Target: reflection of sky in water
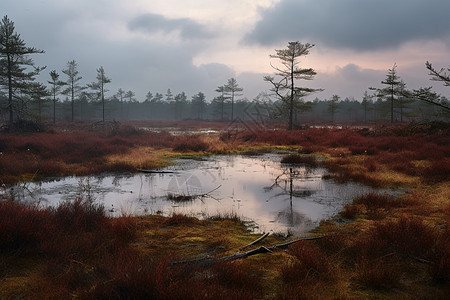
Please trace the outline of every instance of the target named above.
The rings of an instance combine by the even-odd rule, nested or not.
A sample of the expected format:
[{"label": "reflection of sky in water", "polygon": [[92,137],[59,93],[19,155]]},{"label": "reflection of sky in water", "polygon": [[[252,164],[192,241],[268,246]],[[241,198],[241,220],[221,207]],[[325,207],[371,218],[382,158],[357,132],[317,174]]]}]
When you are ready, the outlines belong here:
[{"label": "reflection of sky in water", "polygon": [[[260,231],[286,232],[288,228],[291,232],[299,233],[313,228],[321,220],[336,214],[342,207],[356,196],[368,192],[371,188],[352,183],[337,184],[330,180],[322,180],[325,169],[307,169],[303,166],[292,166],[280,164],[280,155],[265,155],[260,157],[226,156],[209,157],[201,161],[179,160],[177,165],[163,169],[174,173],[154,174],[141,174],[93,177],[70,177],[28,185],[26,190],[16,188],[16,192],[21,191],[23,197],[40,201],[44,204],[53,205],[65,200],[89,193],[97,201],[104,204],[105,208],[116,216],[122,213],[144,214],[149,213],[161,213],[167,215],[174,213],[184,213],[200,217],[221,214],[235,213],[239,216],[257,223]],[[200,195],[205,193],[209,195],[184,202],[167,201],[167,195]]]}]

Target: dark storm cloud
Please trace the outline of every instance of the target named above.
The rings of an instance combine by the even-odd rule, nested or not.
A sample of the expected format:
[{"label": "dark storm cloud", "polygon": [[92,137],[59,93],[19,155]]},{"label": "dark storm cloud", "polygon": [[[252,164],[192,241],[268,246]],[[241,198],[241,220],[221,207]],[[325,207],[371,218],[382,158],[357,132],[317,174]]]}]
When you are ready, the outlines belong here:
[{"label": "dark storm cloud", "polygon": [[261,19],[250,33],[244,38],[243,42],[264,45],[275,45],[283,42],[300,40],[305,42],[320,43],[332,47],[359,50],[375,50],[383,48],[395,48],[408,41],[434,39],[450,39],[450,1],[446,0],[341,0],[282,0],[279,4],[261,12]]},{"label": "dark storm cloud", "polygon": [[139,30],[148,33],[153,34],[161,32],[165,33],[178,32],[180,33],[180,37],[184,39],[200,39],[207,38],[212,36],[210,32],[202,25],[192,20],[186,18],[170,19],[160,15],[149,13],[138,16],[130,22],[128,26],[130,30]]}]

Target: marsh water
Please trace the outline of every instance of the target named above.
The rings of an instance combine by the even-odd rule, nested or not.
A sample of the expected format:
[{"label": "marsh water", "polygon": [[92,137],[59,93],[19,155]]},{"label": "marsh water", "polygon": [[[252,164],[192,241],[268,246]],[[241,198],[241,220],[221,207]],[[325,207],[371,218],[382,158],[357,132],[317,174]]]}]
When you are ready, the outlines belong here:
[{"label": "marsh water", "polygon": [[322,168],[314,168],[307,165],[292,165],[280,163],[281,155],[273,154],[267,154],[259,156],[211,156],[199,158],[177,159],[174,165],[160,170],[156,173],[147,173],[78,177],[66,177],[40,182],[17,185],[14,189],[15,196],[28,201],[36,201],[41,205],[56,205],[62,201],[75,199],[80,196],[91,199],[102,204],[111,215],[132,214],[155,214],[170,215],[174,213],[186,214],[202,218],[217,215],[235,215],[253,223],[255,231],[301,234],[317,226],[320,221],[331,217],[336,214],[355,197],[373,190],[369,187],[354,183],[339,184],[330,179],[325,179],[326,170]]}]

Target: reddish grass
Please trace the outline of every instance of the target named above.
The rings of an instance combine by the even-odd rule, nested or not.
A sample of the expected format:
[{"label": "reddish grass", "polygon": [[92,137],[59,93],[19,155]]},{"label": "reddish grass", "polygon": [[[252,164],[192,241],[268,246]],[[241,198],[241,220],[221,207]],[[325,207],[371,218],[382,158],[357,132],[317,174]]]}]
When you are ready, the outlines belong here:
[{"label": "reddish grass", "polygon": [[352,165],[353,163],[350,158],[344,156],[344,157],[337,158],[332,160],[327,160],[322,163],[328,170],[331,174],[326,177],[331,178],[338,182],[344,183],[350,181],[354,181],[358,182],[374,187],[380,187],[381,184],[380,181],[375,178],[370,177],[370,172],[365,170],[362,168],[354,168]]},{"label": "reddish grass", "polygon": [[402,200],[391,195],[385,194],[381,194],[374,192],[370,192],[368,193],[357,197],[353,200],[353,204],[365,205],[367,209],[384,208],[397,207],[401,207],[403,204]]},{"label": "reddish grass", "polygon": [[58,207],[45,209],[12,200],[0,202],[0,244],[0,249],[13,250],[41,251],[48,254],[68,255],[79,254],[94,255],[98,249],[108,245],[111,240],[122,243],[131,240],[135,235],[135,230],[131,224],[131,219],[113,219],[106,216],[104,208],[80,199],[75,201],[62,203]]},{"label": "reddish grass", "polygon": [[[386,256],[397,255],[404,257],[415,257],[430,260],[433,254],[439,249],[443,249],[442,245],[438,244],[440,233],[436,228],[426,224],[423,220],[417,217],[401,216],[398,220],[388,221],[378,221],[374,223],[374,226],[364,233],[354,237],[352,242],[344,252],[348,262],[354,262],[356,258],[361,257],[368,260],[379,259]],[[443,255],[438,255],[440,260]],[[376,267],[375,263],[372,267]]]},{"label": "reddish grass", "polygon": [[188,152],[192,151],[197,152],[206,151],[209,149],[209,145],[203,141],[201,140],[201,136],[199,135],[184,135],[182,136],[178,136],[175,140],[172,145],[172,149],[175,151],[180,152]]},{"label": "reddish grass", "polygon": [[357,215],[361,214],[364,210],[364,206],[356,204],[347,204],[344,208],[340,213],[340,214],[343,218],[350,219],[354,219]]},{"label": "reddish grass", "polygon": [[44,239],[48,234],[48,229],[51,222],[49,219],[50,215],[49,211],[39,209],[37,206],[27,205],[11,200],[0,201],[0,249],[5,251],[12,250],[25,250],[32,251],[38,249],[40,241]]},{"label": "reddish grass", "polygon": [[350,144],[349,149],[353,155],[373,155],[377,153],[378,153],[379,150],[373,145],[367,144],[362,143],[364,144],[359,144],[351,145]]},{"label": "reddish grass", "polygon": [[313,167],[318,165],[318,164],[315,157],[313,156],[304,156],[296,154],[290,154],[285,156],[281,159],[281,163],[294,164],[305,164]]},{"label": "reddish grass", "polygon": [[374,228],[370,232],[371,236],[376,240],[382,240],[386,242],[389,250],[406,255],[411,255],[419,257],[428,257],[435,246],[435,243],[438,237],[438,232],[436,228],[429,225],[425,224],[423,220],[417,217],[413,217],[401,216],[398,220],[394,221],[376,223]]},{"label": "reddish grass", "polygon": [[429,269],[430,275],[434,282],[439,283],[448,283],[450,280],[450,233],[448,229],[438,237],[435,245],[429,254],[429,258],[432,263]]},{"label": "reddish grass", "polygon": [[372,192],[356,197],[351,203],[346,205],[340,213],[341,216],[348,219],[353,219],[357,216],[365,212],[368,219],[375,220],[383,219],[391,209],[402,208],[406,211],[413,212],[419,212],[415,214],[426,214],[429,209],[424,205],[425,203],[424,194],[417,190],[407,196],[401,196],[397,197],[385,194],[381,194]]},{"label": "reddish grass", "polygon": [[163,225],[169,226],[182,225],[197,225],[201,223],[202,222],[198,219],[194,217],[187,216],[182,214],[173,214],[172,216],[164,220]]},{"label": "reddish grass", "polygon": [[320,248],[313,244],[306,241],[301,241],[290,246],[288,253],[293,256],[294,259],[283,266],[281,270],[281,274],[284,282],[289,283],[295,282],[308,281],[312,279],[317,280],[327,280],[329,283],[334,277],[331,263],[327,255]]},{"label": "reddish grass", "polygon": [[177,260],[172,256],[163,256],[159,259],[149,259],[131,251],[123,251],[115,257],[115,261],[111,264],[111,258],[107,258],[100,267],[102,273],[108,275],[96,287],[91,297],[98,298],[148,299],[253,299],[260,296],[261,292],[258,288],[261,284],[258,278],[237,263],[223,263],[215,265],[212,269],[206,269],[200,266],[184,265],[169,265],[170,260]]},{"label": "reddish grass", "polygon": [[324,150],[325,147],[324,146],[316,145],[313,143],[309,142],[305,142],[301,144],[301,148],[298,152],[301,154],[310,154]]},{"label": "reddish grass", "polygon": [[[261,299],[267,297],[264,293],[265,275],[256,269],[254,261],[238,261],[216,265],[211,268],[188,265],[170,265],[170,261],[184,259],[165,253],[149,257],[131,248],[139,226],[128,217],[113,219],[106,215],[103,208],[87,201],[77,200],[52,209],[43,209],[8,200],[0,202],[0,277],[14,271],[16,255],[24,254],[45,259],[45,266],[36,271],[37,290],[59,298],[117,298],[132,299],[145,298],[168,299]],[[292,258],[280,270],[281,279],[280,290],[270,295],[279,299],[320,298],[318,292],[336,283],[343,274],[350,273],[357,288],[372,289],[402,289],[402,284],[416,279],[411,265],[418,264],[417,258],[427,261],[429,276],[425,280],[445,285],[449,281],[450,249],[448,226],[444,221],[439,229],[421,218],[404,215],[399,218],[376,221],[389,215],[396,208],[395,215],[404,212],[427,216],[426,196],[417,191],[408,197],[399,198],[372,193],[359,197],[340,214],[351,219],[366,211],[369,219],[361,231],[355,226],[348,232],[328,236],[315,242],[307,241],[292,245],[288,251]],[[427,177],[431,182],[448,180],[449,130],[438,130],[402,128],[381,130],[369,134],[351,130],[334,130],[316,129],[296,131],[236,131],[222,134],[221,139],[237,144],[299,145],[303,154],[326,149],[337,158],[329,169],[341,172],[344,168],[347,178],[367,180],[359,170],[345,170],[346,165],[351,162],[349,154],[366,155],[362,169],[373,173],[383,165],[401,172]],[[52,175],[68,172],[66,164],[79,162],[91,170],[130,170],[128,164],[120,163],[105,166],[104,155],[124,153],[136,145],[176,148],[181,151],[207,151],[208,147],[198,136],[180,137],[165,133],[148,133],[124,128],[115,132],[61,132],[36,134],[28,136],[0,135],[0,172],[2,181],[9,176],[38,173]],[[180,215],[174,215],[161,223],[165,226],[198,225],[203,221]],[[428,160],[422,167],[415,167],[415,160]],[[217,242],[218,247],[231,242],[224,238]],[[448,215],[450,209],[448,205],[438,211]],[[419,287],[422,296],[427,287]],[[79,156],[86,157],[86,161],[80,160]]]},{"label": "reddish grass", "polygon": [[[202,140],[199,135],[175,136],[163,131],[159,133],[142,131],[128,125],[123,125],[108,131],[91,132],[75,127],[68,131],[60,131],[56,129],[50,132],[27,135],[0,134],[0,180],[9,183],[24,174],[35,174],[39,176],[51,176],[73,173],[74,167],[80,172],[96,173],[117,171],[122,172],[135,171],[132,165],[124,163],[106,164],[105,156],[116,154],[124,154],[136,146],[147,146],[157,148],[170,148],[180,152],[199,152],[211,150],[211,146]],[[367,168],[369,172],[374,172],[379,164],[384,164],[398,171],[411,175],[425,175],[433,182],[448,178],[448,164],[433,163],[432,167],[424,169],[415,167],[413,160],[441,161],[450,155],[450,144],[449,129],[441,124],[438,131],[429,129],[413,130],[414,135],[403,133],[411,130],[401,126],[393,128],[377,129],[370,135],[363,131],[348,129],[312,129],[291,131],[281,130],[238,130],[221,132],[220,138],[230,146],[263,144],[276,145],[299,145],[302,153],[311,153],[331,148],[350,149],[346,152],[338,151],[330,152],[332,156],[345,158],[350,153],[358,155],[370,155],[375,163],[369,164]],[[371,183],[368,177],[361,173],[348,170],[337,177],[342,180],[356,180]],[[195,128],[200,124],[191,124]]]},{"label": "reddish grass", "polygon": [[360,257],[358,261],[355,268],[356,272],[355,282],[364,288],[375,289],[389,289],[394,288],[398,286],[400,282],[401,273],[399,270],[399,265],[394,263],[387,262],[382,259],[368,259],[364,257]]},{"label": "reddish grass", "polygon": [[320,247],[340,256],[344,259],[345,265],[354,270],[354,281],[360,288],[369,289],[390,289],[400,287],[404,278],[414,278],[413,263],[423,266],[418,260],[427,261],[428,271],[430,277],[434,282],[442,284],[448,282],[449,278],[450,263],[449,258],[450,242],[448,230],[439,230],[435,227],[427,224],[420,217],[402,216],[396,220],[388,221],[377,221],[369,230],[342,238],[346,242],[339,242],[340,236],[336,236],[338,242],[325,241],[318,243]]},{"label": "reddish grass", "polygon": [[430,183],[444,181],[449,179],[450,177],[450,158],[445,158],[447,159],[433,161],[430,167],[426,168],[423,172],[424,181]]},{"label": "reddish grass", "polygon": [[374,172],[378,170],[378,162],[372,157],[368,158],[367,157],[364,161],[364,166],[367,170],[369,172]]},{"label": "reddish grass", "polygon": [[[0,134],[0,180],[7,184],[17,180],[19,176],[26,174],[35,174],[39,177],[72,174],[76,168],[80,172],[80,164],[87,173],[114,172],[125,172],[136,171],[136,167],[123,162],[107,163],[106,156],[116,154],[125,154],[133,147],[141,145],[158,148],[171,147],[176,140],[180,139],[179,145],[186,141],[187,137],[175,137],[166,132],[161,133],[137,131],[128,130],[113,132],[100,132],[78,131],[47,133],[38,133],[31,135]],[[195,147],[196,152],[201,143],[197,143]]]},{"label": "reddish grass", "polygon": [[[71,202],[66,202],[55,208],[45,209],[10,200],[0,202],[0,257],[1,277],[14,268],[11,257],[6,253],[28,253],[33,256],[37,255],[45,261],[36,275],[38,279],[33,284],[36,291],[42,296],[66,298],[76,295],[80,298],[164,299],[258,299],[262,294],[260,274],[244,262],[221,263],[209,268],[187,264],[169,265],[169,261],[176,261],[180,259],[166,253],[148,257],[130,247],[130,242],[136,238],[137,224],[130,217],[110,218],[106,216],[103,207],[86,201],[78,200]],[[175,215],[162,225],[168,226],[201,224],[198,219]]]},{"label": "reddish grass", "polygon": [[244,261],[234,261],[232,262],[223,262],[215,264],[213,268],[214,271],[217,275],[216,279],[218,283],[228,289],[235,290],[239,290],[250,296],[250,291],[253,297],[258,295],[258,291],[262,290],[262,283],[261,279],[263,275],[261,271],[257,272],[253,271],[254,268],[248,263]]}]

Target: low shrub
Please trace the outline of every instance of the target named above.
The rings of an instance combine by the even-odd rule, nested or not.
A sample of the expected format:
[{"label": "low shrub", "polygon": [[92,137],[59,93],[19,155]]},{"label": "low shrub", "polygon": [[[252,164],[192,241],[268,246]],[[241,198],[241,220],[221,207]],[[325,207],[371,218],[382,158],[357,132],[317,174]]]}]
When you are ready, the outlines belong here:
[{"label": "low shrub", "polygon": [[292,164],[305,164],[311,166],[317,166],[318,164],[315,157],[313,156],[304,156],[296,154],[290,154],[285,156],[281,159],[281,163]]},{"label": "low shrub", "polygon": [[250,294],[254,297],[258,296],[258,292],[262,290],[262,283],[261,279],[262,275],[257,272],[253,271],[251,265],[245,262],[237,261],[230,262],[223,262],[215,264],[213,268],[214,271],[217,275],[216,279],[218,284],[232,290],[238,290],[245,293]]},{"label": "low shrub", "polygon": [[121,124],[117,122],[116,126],[112,126],[112,127],[107,133],[109,137],[118,136],[128,137],[133,136],[142,136],[144,133],[144,131],[133,126],[129,125]]},{"label": "low shrub", "polygon": [[381,194],[374,192],[370,192],[368,193],[357,197],[353,200],[353,204],[366,206],[368,210],[379,208],[400,207],[402,204],[401,200],[398,199],[393,196],[385,194]]},{"label": "low shrub", "polygon": [[433,281],[437,283],[444,284],[450,282],[450,231],[448,227],[441,232],[436,240],[434,247],[430,250],[429,257],[430,261],[432,262],[429,269],[429,273]]},{"label": "low shrub", "polygon": [[411,255],[419,257],[427,257],[432,249],[433,249],[438,236],[438,232],[435,228],[425,224],[423,220],[417,217],[413,217],[401,216],[398,220],[394,221],[376,223],[374,228],[372,229],[371,234],[374,238],[386,241],[390,249],[399,253],[407,255]]},{"label": "low shrub", "polygon": [[344,218],[349,219],[354,219],[357,215],[362,213],[364,210],[364,206],[359,204],[346,204],[344,208],[339,214]]},{"label": "low shrub", "polygon": [[96,171],[99,172],[106,172],[111,173],[109,172],[118,173],[136,172],[136,167],[130,163],[129,162],[121,161],[115,161],[110,163],[99,165],[101,166],[96,167]]},{"label": "low shrub", "polygon": [[38,251],[46,254],[57,255],[68,257],[74,254],[92,256],[103,248],[116,247],[115,243],[120,246],[135,237],[136,228],[129,218],[124,217],[115,219],[106,216],[103,206],[94,204],[80,199],[76,200],[64,202],[55,208],[43,208],[13,200],[0,201],[0,249],[9,250],[15,250]]},{"label": "low shrub", "polygon": [[50,231],[48,231],[50,223],[50,216],[48,211],[39,209],[39,207],[12,200],[8,200],[4,201],[0,201],[0,250],[20,250],[33,251],[38,250],[41,240],[45,239]]},{"label": "low shrub", "polygon": [[198,135],[191,135],[187,136],[177,136],[177,137],[173,143],[172,148],[174,151],[181,152],[188,152],[192,151],[197,152],[206,151],[209,149],[209,145],[201,140],[201,137]]},{"label": "low shrub", "polygon": [[301,154],[311,154],[317,152],[318,152],[324,149],[324,146],[316,145],[312,143],[308,142],[301,144],[301,148],[297,151]]},{"label": "low shrub", "polygon": [[378,165],[376,161],[372,159],[367,159],[364,161],[364,165],[368,172],[374,172],[378,170]]},{"label": "low shrub", "polygon": [[381,259],[368,259],[362,256],[358,261],[355,268],[356,274],[355,278],[355,282],[359,285],[364,288],[373,289],[389,289],[397,287],[400,283],[401,273],[399,270],[398,265],[392,263],[388,263]]},{"label": "low shrub", "polygon": [[327,255],[317,246],[306,241],[300,241],[290,246],[288,252],[294,259],[285,264],[281,269],[281,275],[284,283],[288,283],[315,280],[326,280],[329,282],[334,278],[332,270],[332,266]]},{"label": "low shrub", "polygon": [[107,222],[109,221],[106,215],[104,205],[96,204],[90,201],[87,201],[81,198],[79,198],[74,201],[65,201],[55,208],[50,208],[52,215],[57,227],[63,229],[66,233],[70,233],[78,231],[86,231],[91,232],[100,228]]},{"label": "low shrub", "polygon": [[163,225],[169,226],[182,225],[189,225],[200,224],[201,222],[200,220],[194,217],[187,216],[183,214],[174,214],[168,218],[164,220]]},{"label": "low shrub", "polygon": [[364,144],[359,144],[357,145],[351,145],[349,148],[350,152],[351,150],[352,155],[373,155],[377,153],[378,151],[375,146],[368,144],[370,145]]},{"label": "low shrub", "polygon": [[161,255],[158,259],[148,259],[132,251],[122,251],[111,257],[105,257],[103,263],[97,267],[104,275],[85,298],[150,299],[251,299],[259,298],[261,294],[260,286],[261,282],[259,277],[243,268],[236,262],[218,264],[209,269],[199,266],[195,266],[188,264],[171,265],[169,261],[177,261],[175,257],[165,254]]},{"label": "low shrub", "polygon": [[445,158],[447,159],[437,161],[433,161],[430,166],[423,171],[423,176],[425,181],[428,182],[438,182],[448,180],[450,177],[450,158]]},{"label": "low shrub", "polygon": [[339,234],[330,234],[321,239],[317,240],[316,243],[321,250],[329,256],[334,255],[336,255],[336,253],[339,253],[345,249],[349,246],[350,236],[348,233],[341,233]]}]

